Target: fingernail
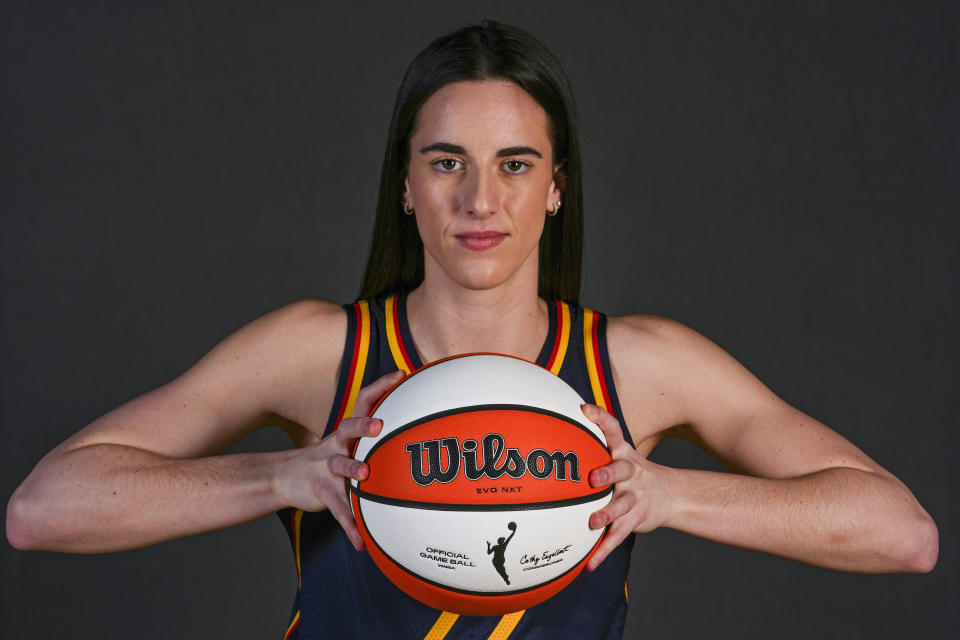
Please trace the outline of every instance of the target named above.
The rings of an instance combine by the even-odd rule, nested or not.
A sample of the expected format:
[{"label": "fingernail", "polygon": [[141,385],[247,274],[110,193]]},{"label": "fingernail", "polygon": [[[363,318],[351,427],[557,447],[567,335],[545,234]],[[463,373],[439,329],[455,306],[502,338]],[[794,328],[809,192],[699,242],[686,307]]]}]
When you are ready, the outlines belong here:
[{"label": "fingernail", "polygon": [[371,419],[367,421],[366,428],[367,433],[373,433],[377,431],[382,425],[382,421],[375,419]]}]

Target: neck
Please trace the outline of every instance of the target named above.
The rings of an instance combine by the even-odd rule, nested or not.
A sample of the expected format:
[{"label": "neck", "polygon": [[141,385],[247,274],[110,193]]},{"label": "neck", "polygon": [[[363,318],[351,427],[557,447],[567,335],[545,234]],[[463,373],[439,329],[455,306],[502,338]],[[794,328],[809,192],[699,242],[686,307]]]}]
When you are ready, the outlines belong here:
[{"label": "neck", "polygon": [[410,330],[417,350],[424,364],[452,355],[477,352],[496,352],[535,361],[548,332],[549,320],[546,303],[537,296],[536,284],[508,284],[485,290],[472,290],[427,280],[408,295],[407,308]]}]

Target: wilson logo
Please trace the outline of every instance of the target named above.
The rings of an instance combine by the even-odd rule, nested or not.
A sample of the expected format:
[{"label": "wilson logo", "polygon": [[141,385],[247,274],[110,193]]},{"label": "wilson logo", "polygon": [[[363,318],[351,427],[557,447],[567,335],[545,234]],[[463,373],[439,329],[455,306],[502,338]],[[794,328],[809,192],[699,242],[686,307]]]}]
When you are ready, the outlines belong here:
[{"label": "wilson logo", "polygon": [[[435,482],[448,483],[454,480],[462,468],[465,478],[474,482],[483,478],[498,479],[505,474],[516,479],[528,473],[538,479],[545,479],[552,475],[558,480],[580,481],[577,455],[573,452],[564,453],[558,450],[552,453],[540,448],[532,450],[524,457],[517,448],[506,448],[504,436],[496,433],[489,433],[482,437],[479,449],[481,463],[478,460],[478,444],[476,440],[469,439],[460,444],[457,438],[443,438],[407,444],[405,448],[410,457],[411,478],[420,486],[427,486]],[[446,450],[447,465],[443,467],[441,449]],[[422,454],[426,450],[426,461]]]}]

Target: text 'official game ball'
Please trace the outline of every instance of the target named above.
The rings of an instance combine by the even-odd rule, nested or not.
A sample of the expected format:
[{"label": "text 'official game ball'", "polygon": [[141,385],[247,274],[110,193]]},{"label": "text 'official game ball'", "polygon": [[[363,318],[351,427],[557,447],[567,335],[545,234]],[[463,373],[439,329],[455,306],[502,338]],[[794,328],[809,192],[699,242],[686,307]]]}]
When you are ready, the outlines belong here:
[{"label": "text 'official game ball'", "polygon": [[408,594],[437,609],[470,615],[496,615],[528,608],[556,594],[577,576],[601,539],[602,531],[588,528],[589,515],[612,500],[612,487],[595,489],[587,482],[590,471],[611,462],[604,436],[582,413],[583,398],[561,379],[537,365],[518,358],[492,354],[451,357],[415,371],[382,398],[371,414],[385,425],[378,436],[359,439],[353,457],[369,464],[370,474],[364,482],[351,481],[351,499],[358,526],[372,559],[391,581]]}]

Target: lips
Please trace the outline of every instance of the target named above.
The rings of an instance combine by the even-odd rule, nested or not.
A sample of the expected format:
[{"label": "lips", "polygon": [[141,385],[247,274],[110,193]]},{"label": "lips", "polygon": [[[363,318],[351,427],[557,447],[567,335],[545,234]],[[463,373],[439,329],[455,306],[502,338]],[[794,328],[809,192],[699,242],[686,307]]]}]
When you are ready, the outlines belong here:
[{"label": "lips", "polygon": [[458,234],[455,236],[460,244],[466,248],[473,250],[483,250],[492,248],[498,245],[506,238],[507,234],[494,231],[472,231]]}]

